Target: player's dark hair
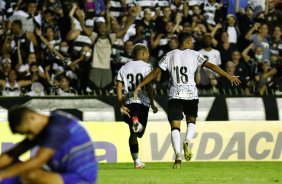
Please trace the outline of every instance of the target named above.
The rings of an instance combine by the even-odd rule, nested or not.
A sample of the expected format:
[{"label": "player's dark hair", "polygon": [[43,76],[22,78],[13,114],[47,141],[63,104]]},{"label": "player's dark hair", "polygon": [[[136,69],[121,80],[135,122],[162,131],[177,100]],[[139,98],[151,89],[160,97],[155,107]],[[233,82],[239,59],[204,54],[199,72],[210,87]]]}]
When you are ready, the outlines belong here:
[{"label": "player's dark hair", "polygon": [[22,22],[19,20],[14,20],[13,23],[14,24],[20,27],[21,29],[22,27]]},{"label": "player's dark hair", "polygon": [[182,45],[184,41],[185,41],[189,38],[191,38],[191,34],[188,32],[181,32],[179,33],[177,39],[178,37],[178,41],[179,45]]},{"label": "player's dark hair", "polygon": [[16,105],[14,106],[12,106],[8,111],[8,119],[10,128],[13,134],[14,133],[15,135],[16,131],[16,127],[20,126],[22,123],[24,118],[27,113],[36,112],[31,109],[27,107]]},{"label": "player's dark hair", "polygon": [[147,50],[148,49],[146,45],[144,44],[139,43],[135,45],[133,49],[133,53],[132,53],[135,59],[136,59],[136,58],[138,55],[138,53],[144,50]]}]

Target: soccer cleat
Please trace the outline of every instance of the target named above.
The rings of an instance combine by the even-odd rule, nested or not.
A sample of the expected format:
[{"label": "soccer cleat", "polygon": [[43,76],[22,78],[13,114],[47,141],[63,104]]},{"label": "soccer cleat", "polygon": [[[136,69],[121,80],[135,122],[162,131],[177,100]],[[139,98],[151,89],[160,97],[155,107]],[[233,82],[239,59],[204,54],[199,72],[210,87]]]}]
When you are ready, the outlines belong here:
[{"label": "soccer cleat", "polygon": [[137,169],[140,169],[145,167],[145,163],[141,163],[143,162],[139,163],[135,162],[134,166],[136,170]]},{"label": "soccer cleat", "polygon": [[133,125],[132,128],[134,132],[139,132],[139,124],[138,117],[135,116],[133,117],[132,118]]},{"label": "soccer cleat", "polygon": [[174,163],[172,168],[175,169],[180,169],[181,167],[181,163],[182,159],[181,161],[181,155],[180,154],[176,154],[175,162]]},{"label": "soccer cleat", "polygon": [[190,147],[189,146],[190,143],[189,140],[185,139],[183,143],[184,155],[184,156],[186,160],[186,161],[190,161],[192,156],[192,152]]}]

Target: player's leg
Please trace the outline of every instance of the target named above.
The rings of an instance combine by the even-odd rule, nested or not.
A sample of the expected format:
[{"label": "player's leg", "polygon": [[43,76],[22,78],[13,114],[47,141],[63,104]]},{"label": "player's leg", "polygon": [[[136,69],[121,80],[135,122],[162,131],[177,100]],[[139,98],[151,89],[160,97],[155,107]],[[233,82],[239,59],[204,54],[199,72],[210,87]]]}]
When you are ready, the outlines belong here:
[{"label": "player's leg", "polygon": [[182,105],[181,100],[177,100],[173,99],[168,101],[168,118],[170,123],[171,129],[171,139],[173,148],[175,152],[175,162],[173,166],[173,169],[179,169],[181,165],[181,158],[180,135],[180,127],[181,119],[183,118],[182,111]]},{"label": "player's leg", "polygon": [[192,156],[192,152],[190,146],[190,142],[193,137],[195,133],[195,127],[198,110],[198,99],[196,100],[190,100],[185,102],[184,107],[184,112],[186,116],[187,127],[186,136],[186,137],[183,143],[184,155],[186,161],[190,161],[190,160]]},{"label": "player's leg", "polygon": [[[126,106],[129,108],[130,112],[130,116],[138,118],[138,127],[138,131],[134,131],[133,118],[128,118],[127,116],[123,116],[125,121],[129,126],[130,131],[129,144],[131,155],[134,162],[134,167],[137,168],[144,168],[145,164],[141,162],[141,161],[139,157],[139,147],[137,139],[137,137],[140,138],[143,136],[146,126],[147,122],[147,117],[149,116],[145,114],[144,116],[143,113],[144,110],[141,104],[130,104]],[[148,110],[147,109],[147,113],[148,115]]]},{"label": "player's leg", "polygon": [[143,163],[142,163],[139,157],[139,147],[137,138],[137,134],[135,132],[134,133],[130,127],[129,126],[130,130],[129,145],[132,158],[134,162],[134,167],[138,169],[141,168],[142,168],[146,165]]}]

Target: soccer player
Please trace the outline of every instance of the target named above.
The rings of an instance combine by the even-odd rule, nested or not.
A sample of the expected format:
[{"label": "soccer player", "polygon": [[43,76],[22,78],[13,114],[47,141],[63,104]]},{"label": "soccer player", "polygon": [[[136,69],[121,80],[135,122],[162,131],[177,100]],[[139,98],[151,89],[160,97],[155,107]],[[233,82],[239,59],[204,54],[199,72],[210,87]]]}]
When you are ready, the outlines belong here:
[{"label": "soccer player", "polygon": [[[40,114],[29,108],[25,107],[12,107],[8,112],[8,120],[12,132],[26,135],[27,138],[25,139],[15,147],[0,156],[0,169],[3,169],[0,173],[0,184],[24,184],[28,183],[39,184],[91,184],[96,183],[98,165],[95,159],[94,148],[91,140],[85,129],[79,124],[77,119],[71,115],[61,111],[52,111],[50,115],[48,116]],[[39,146],[39,149],[35,157],[31,158],[25,162],[21,162],[17,160],[19,156],[34,146]],[[49,168],[48,171],[41,169],[46,163]]]},{"label": "soccer player", "polygon": [[223,76],[230,80],[232,85],[238,85],[240,81],[237,76],[232,76],[228,74],[215,65],[205,60],[205,57],[198,52],[191,50],[193,44],[191,35],[187,32],[181,32],[178,36],[179,48],[169,52],[160,60],[159,64],[136,88],[134,95],[136,97],[138,91],[145,85],[155,78],[162,70],[169,71],[171,78],[171,85],[169,94],[168,109],[168,117],[171,127],[171,133],[172,145],[176,154],[175,161],[173,165],[173,169],[179,169],[181,166],[180,135],[180,124],[183,117],[182,113],[186,114],[187,129],[186,138],[183,143],[184,153],[185,158],[188,162],[191,158],[192,154],[189,144],[195,133],[195,126],[198,110],[198,97],[196,85],[194,80],[195,72],[198,66],[206,67]]},{"label": "soccer player", "polygon": [[[129,144],[131,154],[134,161],[134,167],[138,169],[142,168],[146,165],[140,161],[139,155],[139,151],[137,137],[140,138],[143,136],[147,123],[148,115],[150,103],[154,113],[158,111],[157,107],[154,105],[152,88],[150,83],[146,84],[145,89],[140,89],[138,94],[138,98],[134,100],[134,92],[135,88],[152,70],[152,66],[147,63],[149,56],[149,51],[146,45],[142,44],[136,44],[133,49],[134,60],[128,63],[121,68],[118,73],[117,78],[117,90],[118,100],[120,104],[120,111],[124,116],[124,120],[129,126],[130,131]],[[124,94],[121,92],[124,86]]]}]

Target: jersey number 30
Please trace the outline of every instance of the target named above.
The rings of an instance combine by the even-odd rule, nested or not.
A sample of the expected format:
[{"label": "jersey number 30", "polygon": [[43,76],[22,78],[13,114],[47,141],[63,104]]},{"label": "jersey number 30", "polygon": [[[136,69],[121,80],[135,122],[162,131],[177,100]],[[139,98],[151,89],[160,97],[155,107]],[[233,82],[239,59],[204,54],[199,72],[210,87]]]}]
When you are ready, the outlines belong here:
[{"label": "jersey number 30", "polygon": [[176,71],[177,84],[181,83],[180,82],[180,78],[182,82],[182,83],[187,84],[188,82],[188,77],[186,73],[187,73],[187,67],[184,66],[180,67],[180,71],[178,66],[177,65],[175,68],[174,66],[174,70]]},{"label": "jersey number 30", "polygon": [[131,86],[128,86],[128,91],[134,91],[136,87],[136,85],[137,87],[139,83],[143,81],[143,75],[140,73],[138,73],[135,77],[133,74],[129,73],[127,76],[127,79],[129,83]]}]

